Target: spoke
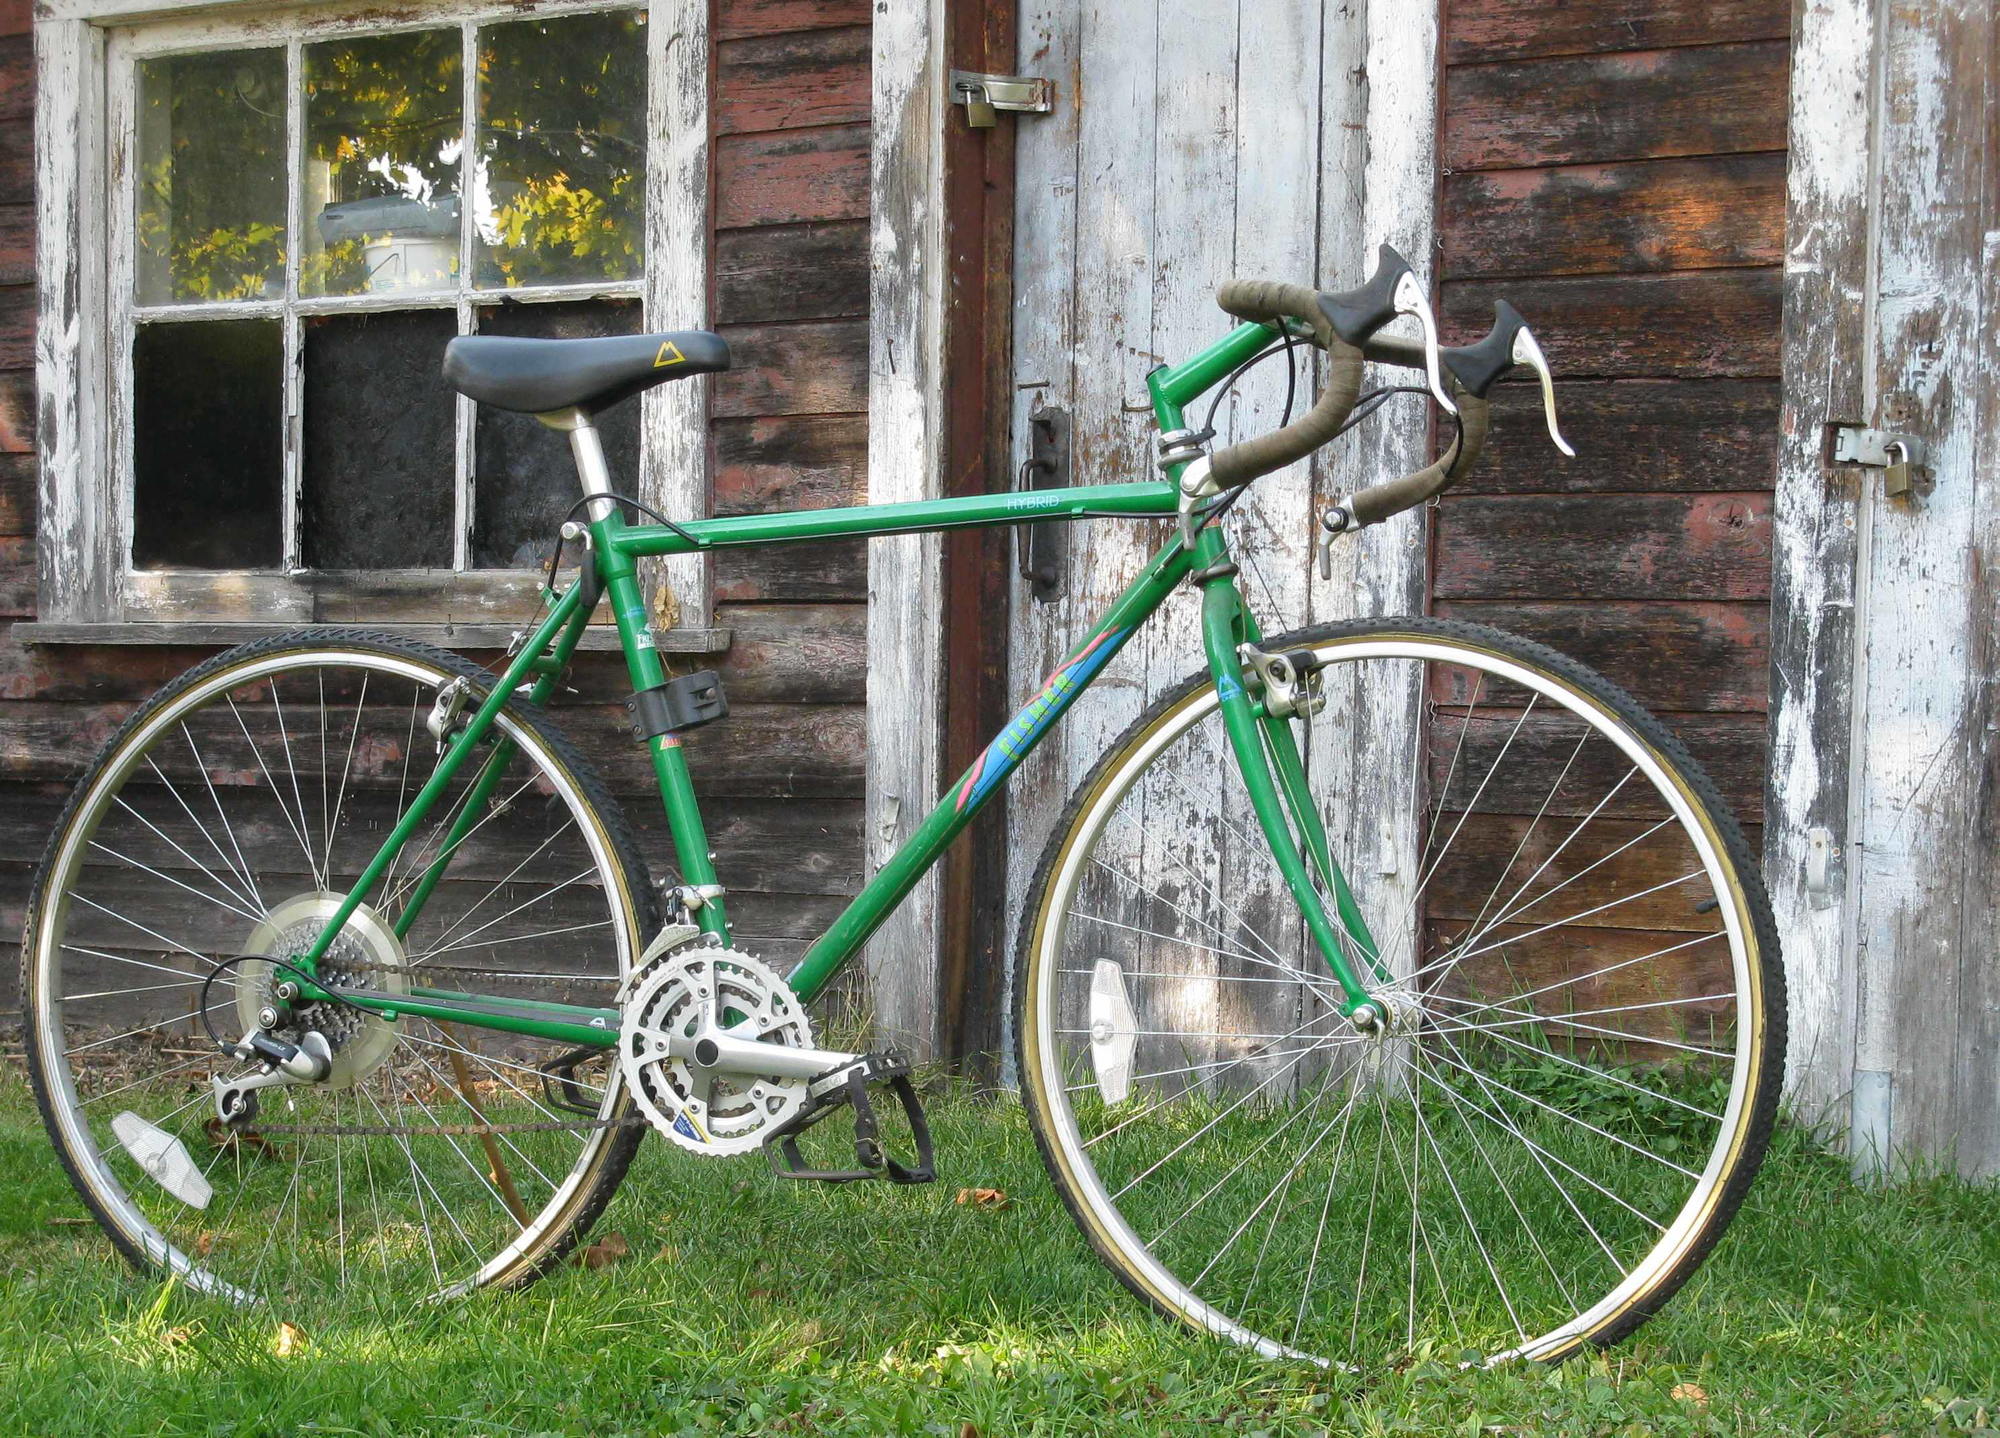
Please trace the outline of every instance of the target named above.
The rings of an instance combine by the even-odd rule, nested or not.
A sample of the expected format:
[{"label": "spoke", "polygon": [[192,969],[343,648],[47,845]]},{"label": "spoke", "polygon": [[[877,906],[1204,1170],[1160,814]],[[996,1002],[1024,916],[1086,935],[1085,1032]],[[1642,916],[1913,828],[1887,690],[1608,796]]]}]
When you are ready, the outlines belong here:
[{"label": "spoke", "polygon": [[1428,1144],[1465,1223],[1522,1343],[1530,1339],[1522,1324],[1518,1312],[1493,1260],[1469,1207],[1465,1202],[1440,1145],[1424,1116],[1421,1101],[1412,1107],[1420,1134]]},{"label": "spoke", "polygon": [[441,954],[472,947],[490,948],[506,944],[521,943],[614,926],[614,921],[609,918],[586,923],[474,942],[471,935],[444,948],[428,950],[412,957],[410,966],[414,968]]},{"label": "spoke", "polygon": [[[1278,949],[1225,900],[1209,879],[1195,870],[1179,855],[1169,851],[1163,855],[1211,899],[1226,918],[1252,940],[1280,967],[1288,967]],[[1093,854],[1091,862],[1173,912],[1187,918],[1195,917],[1136,878],[1113,868]],[[1140,851],[1144,851],[1144,830],[1137,820],[1121,811],[1120,820],[1136,829],[1141,840]],[[1227,941],[1229,936],[1212,922],[1197,918],[1193,921],[1205,926],[1220,940]]]},{"label": "spoke", "polygon": [[[201,973],[192,974],[160,964],[64,942],[61,947],[68,951],[189,979],[197,983],[206,982],[208,975]],[[236,980],[226,972],[216,978],[215,982],[233,990],[236,986]],[[191,955],[209,964],[211,973],[218,967],[214,962],[200,955]]]},{"label": "spoke", "polygon": [[[234,825],[230,822],[205,761],[183,719],[177,726],[202,778],[240,869],[233,872],[239,872],[255,901],[254,907],[265,908],[254,874],[236,836]],[[178,791],[148,754],[147,763],[164,785],[179,799]],[[194,820],[227,866],[229,860],[203,825]],[[191,809],[181,801],[191,820],[196,819]]]},{"label": "spoke", "polygon": [[[1240,1065],[1251,1058],[1264,1059],[1282,1057],[1314,1047],[1330,1047],[1357,1042],[1361,1035],[1316,1035],[1311,1037],[1311,1043],[1300,1049],[1264,1049],[1253,1055],[1241,1056],[1203,1061],[1170,1069],[1132,1075],[1128,1082],[1134,1084],[1146,1080],[1195,1072],[1210,1068]],[[1096,1089],[1099,1085],[1093,1080],[1065,1086],[1064,1092],[1071,1093]],[[1317,1018],[1308,1022],[1317,1022]]]},{"label": "spoke", "polygon": [[[1261,981],[1313,985],[1320,982],[1304,971],[1234,950],[1219,949],[1191,937],[1174,936],[1072,908],[1068,912],[1069,916],[1166,943],[1190,947],[1209,954],[1267,968],[1279,969],[1283,977]],[[1124,971],[1126,977],[1159,977],[1182,980],[1235,977],[1219,973],[1210,975],[1194,973],[1146,973],[1139,971]],[[1067,969],[1065,972],[1088,972]]]},{"label": "spoke", "polygon": [[[497,802],[489,799],[487,811],[455,841],[446,846],[434,856],[426,854],[421,863],[413,865],[405,880],[385,903],[385,907],[396,905],[421,882],[421,877],[433,868],[443,864],[487,824],[502,813],[506,812],[517,799],[535,784],[540,774],[536,770],[513,791]],[[466,800],[470,798],[475,785],[469,785],[453,811],[454,815],[462,809]],[[436,836],[440,838],[449,831],[450,822],[443,822],[437,829]]]},{"label": "spoke", "polygon": [[136,1028],[114,1035],[84,1043],[64,1050],[63,1057],[68,1058],[145,1034],[199,1015],[205,1015],[230,1005],[232,1001],[224,999],[190,1014],[177,1014],[153,1020]]},{"label": "spoke", "polygon": [[[132,816],[212,881],[232,899],[253,909],[261,909],[261,905],[252,898],[236,889],[233,884],[226,882],[170,836],[160,829],[129,803],[121,793],[113,796],[114,802]],[[190,811],[189,818],[200,827]],[[182,810],[187,810],[186,802],[181,801]],[[232,870],[232,879],[241,877]],[[174,797],[179,800],[178,792],[174,791]],[[215,847],[211,838],[211,847]]]},{"label": "spoke", "polygon": [[62,1002],[66,1005],[110,997],[126,997],[141,994],[194,987],[198,987],[205,981],[201,978],[191,976],[177,982],[94,991],[89,993],[62,995]]},{"label": "spoke", "polygon": [[[1622,1279],[1630,1275],[1616,1254],[1577,1204],[1572,1196],[1548,1168],[1550,1160],[1593,1187],[1602,1189],[1594,1181],[1528,1137],[1497,1104],[1491,1111],[1477,1105],[1435,1076],[1418,1069],[1419,1077],[1431,1083],[1456,1102],[1494,1123],[1518,1140],[1570,1210],[1590,1233]],[[1484,1080],[1475,1075],[1476,1080],[1485,1088]]]},{"label": "spoke", "polygon": [[551,834],[502,878],[494,883],[487,892],[464,911],[434,942],[441,946],[494,895],[500,891],[562,835],[567,829],[558,829]]},{"label": "spoke", "polygon": [[1491,1003],[1482,1003],[1435,990],[1422,994],[1424,1001],[1446,1001],[1473,1006],[1456,1016],[1463,1017],[1470,1013],[1524,1001],[1572,984],[1579,983],[1648,961],[1676,953],[1712,939],[1726,936],[1726,931],[1719,930],[1699,935],[1694,938],[1596,969],[1569,976],[1507,999]]},{"label": "spoke", "polygon": [[234,716],[265,780],[274,802],[300,845],[309,872],[318,883],[321,877],[302,824],[303,812],[297,818],[283,802],[282,795],[264,760],[262,748],[252,736],[232,696],[226,694],[222,696]]},{"label": "spoke", "polygon": [[[1678,1172],[1691,1179],[1700,1179],[1698,1174],[1659,1156],[1655,1155],[1580,1118],[1548,1105],[1517,1089],[1455,1060],[1437,1053],[1436,1058],[1473,1078],[1489,1091],[1495,1090],[1526,1102],[1540,1109]],[[1666,1227],[1592,1180],[1594,1186],[1663,1233]]]},{"label": "spoke", "polygon": [[245,909],[238,904],[215,896],[172,877],[105,845],[94,838],[89,841],[89,846],[166,882],[210,904],[248,919],[254,926],[263,916]]},{"label": "spoke", "polygon": [[364,669],[361,678],[361,686],[355,708],[354,721],[340,779],[328,824],[327,861],[331,873],[334,840],[337,833],[360,731],[370,677],[370,673]]},{"label": "spoke", "polygon": [[[1533,1024],[1555,1024],[1624,1039],[1635,1043],[1656,1044],[1723,1060],[1733,1059],[1734,1055],[1725,1051],[1709,1049],[1668,1039],[1576,1022],[1573,1017],[1553,1015],[1532,1014],[1511,1020],[1488,1023],[1434,1023],[1432,1032],[1485,1032],[1504,1027],[1517,1027]],[[1628,1011],[1635,1009],[1690,1003],[1693,999],[1675,999],[1654,1004],[1634,1005],[1625,1008],[1577,1012],[1587,1014]],[[1432,1015],[1432,1019],[1450,1019],[1455,1015]]]},{"label": "spoke", "polygon": [[[79,1100],[79,1107],[87,1107],[133,1089],[151,1084],[170,1074],[193,1068],[211,1061],[206,1057],[188,1057],[139,1078],[131,1080],[114,1088]],[[198,1094],[188,1104],[194,1104],[209,1095]]]},{"label": "spoke", "polygon": [[[485,1066],[505,1068],[540,1077],[540,1071],[459,1048],[454,1045],[407,1033],[400,1036],[406,1043],[447,1052],[456,1051],[474,1059]],[[547,1119],[562,1121],[561,1117],[543,1105],[530,1094],[496,1070],[494,1076],[504,1082]],[[602,1094],[604,1090],[577,1078],[576,1086]]]},{"label": "spoke", "polygon": [[[1301,1333],[1326,1230],[1334,1190],[1343,1170],[1343,1163],[1353,1114],[1365,1089],[1361,1083],[1355,1081],[1343,1110],[1342,1125],[1321,1205],[1311,1253],[1302,1285],[1299,1303],[1287,1346],[1296,1346]],[[1350,1077],[1358,1077],[1359,1061],[1358,1055]]]},{"label": "spoke", "polygon": [[[274,673],[269,679],[272,707],[280,733],[288,774],[298,810],[302,834],[310,828],[308,812],[299,785],[295,759],[293,754],[278,692],[278,675]],[[314,860],[308,846],[308,861],[322,889],[330,888],[330,875],[320,863]]]},{"label": "spoke", "polygon": [[1484,946],[1470,948],[1458,947],[1419,969],[1412,976],[1412,982],[1447,962],[1452,968],[1466,959],[1525,942],[1542,934],[1574,924],[1579,921],[1680,884],[1702,872],[1697,870],[1607,902]]},{"label": "spoke", "polygon": [[1479,931],[1515,864],[1526,847],[1529,839],[1553,802],[1556,794],[1562,787],[1581,752],[1595,731],[1586,725],[1568,759],[1550,787],[1534,817],[1523,827],[1519,841],[1496,877],[1493,885],[1472,924],[1473,932]]}]

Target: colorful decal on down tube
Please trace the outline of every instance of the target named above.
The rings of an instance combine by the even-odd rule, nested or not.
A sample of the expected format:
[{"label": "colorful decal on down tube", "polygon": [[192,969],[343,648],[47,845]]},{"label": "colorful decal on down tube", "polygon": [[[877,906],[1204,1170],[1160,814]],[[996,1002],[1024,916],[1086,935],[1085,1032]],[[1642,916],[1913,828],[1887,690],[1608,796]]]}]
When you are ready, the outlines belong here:
[{"label": "colorful decal on down tube", "polygon": [[1129,628],[1102,631],[1048,676],[1035,698],[1011,720],[968,771],[956,799],[955,812],[962,812],[977,803],[1014,770],[1052,719],[1062,701],[1091,680],[1119,648]]}]

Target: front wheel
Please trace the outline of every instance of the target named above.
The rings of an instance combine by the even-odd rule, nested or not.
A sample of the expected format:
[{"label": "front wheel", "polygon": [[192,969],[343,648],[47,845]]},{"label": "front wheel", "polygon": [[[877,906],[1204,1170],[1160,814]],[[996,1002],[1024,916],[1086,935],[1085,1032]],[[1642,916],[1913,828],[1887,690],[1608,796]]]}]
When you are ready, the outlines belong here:
[{"label": "front wheel", "polygon": [[1775,1118],[1785,1007],[1774,927],[1752,856],[1709,779],[1668,732],[1609,682],[1542,646],[1477,626],[1413,618],[1322,626],[1263,642],[1267,652],[1311,650],[1320,667],[1316,712],[1289,722],[1340,873],[1318,877],[1331,911],[1344,880],[1365,927],[1347,948],[1390,1020],[1362,1033],[1340,1015],[1340,988],[1297,916],[1234,769],[1213,684],[1204,674],[1161,696],[1099,763],[1074,796],[1044,854],[1017,956],[1015,1022],[1022,1089],[1045,1161],[1082,1231],[1124,1284],[1164,1313],[1276,1356],[1345,1361],[1435,1349],[1550,1360],[1629,1334],[1681,1285],[1722,1233],[1754,1174]]}]

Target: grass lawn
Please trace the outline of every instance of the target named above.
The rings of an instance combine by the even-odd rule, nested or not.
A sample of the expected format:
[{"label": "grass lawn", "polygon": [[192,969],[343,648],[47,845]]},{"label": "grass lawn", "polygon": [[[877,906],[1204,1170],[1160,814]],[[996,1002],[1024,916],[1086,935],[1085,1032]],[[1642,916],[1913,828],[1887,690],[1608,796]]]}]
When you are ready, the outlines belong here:
[{"label": "grass lawn", "polygon": [[[724,1433],[1009,1435],[1127,1433],[1899,1434],[2000,1432],[2000,1190],[1931,1179],[1873,1193],[1850,1186],[1843,1166],[1789,1140],[1774,1155],[1720,1251],[1662,1316],[1612,1353],[1553,1369],[1459,1372],[1453,1354],[1415,1354],[1391,1371],[1336,1375],[1269,1364],[1175,1328],[1144,1311],[1090,1256],[1045,1179],[1018,1106],[951,1093],[932,1100],[944,1178],[930,1189],[798,1186],[770,1178],[759,1160],[702,1161],[649,1140],[598,1235],[622,1234],[627,1255],[602,1267],[573,1266],[525,1292],[414,1311],[394,1292],[367,1294],[301,1319],[304,1340],[280,1343],[272,1316],[229,1310],[133,1274],[89,1223],[48,1147],[17,1068],[0,1071],[0,1165],[11,1185],[0,1215],[0,1434],[631,1434]],[[953,1202],[967,1185],[1002,1189],[1007,1206],[987,1209]]]}]

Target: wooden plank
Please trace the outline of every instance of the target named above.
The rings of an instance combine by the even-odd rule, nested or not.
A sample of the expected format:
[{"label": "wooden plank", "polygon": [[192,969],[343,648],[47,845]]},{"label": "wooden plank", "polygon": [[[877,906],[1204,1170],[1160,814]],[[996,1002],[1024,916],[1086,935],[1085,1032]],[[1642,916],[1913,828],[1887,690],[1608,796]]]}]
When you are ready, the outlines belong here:
[{"label": "wooden plank", "polygon": [[1778,374],[1782,278],[1776,269],[1739,269],[1680,274],[1450,282],[1443,287],[1443,320],[1454,344],[1476,339],[1491,327],[1493,300],[1504,298],[1515,304],[1534,327],[1556,373],[1566,379],[1644,377],[1766,377]]},{"label": "wooden plank", "polygon": [[[1927,439],[1931,479],[1906,498],[1888,498],[1870,475],[1864,478],[1856,612],[1866,629],[1859,646],[1853,767],[1863,786],[1850,800],[1857,885],[1852,923],[1859,948],[1853,1130],[1886,1139],[1879,1165],[1907,1155],[1948,1160],[1969,1176],[2000,1173],[2000,1126],[1991,1113],[2000,1090],[2000,1024],[1991,1011],[2000,993],[2000,959],[1991,943],[2000,891],[1978,885],[1995,871],[1981,845],[1995,833],[1995,793],[1986,783],[1994,743],[1991,658],[2000,639],[2000,493],[1990,463],[2000,431],[2000,341],[1994,333],[2000,182],[1996,107],[2000,107],[2000,20],[1983,0],[1878,11],[1872,197],[1874,421]],[[1889,1082],[1884,1109],[1870,1117],[1863,1102],[1878,1074]]]},{"label": "wooden plank", "polygon": [[9,120],[32,116],[34,108],[35,78],[32,33],[25,27],[18,31],[0,30],[0,118]]},{"label": "wooden plank", "polygon": [[715,134],[722,135],[797,129],[815,126],[866,124],[869,119],[870,27],[864,23],[837,29],[826,28],[724,40],[715,46]]},{"label": "wooden plank", "polygon": [[0,454],[36,454],[35,429],[36,413],[34,372],[31,368],[0,372]]},{"label": "wooden plank", "polygon": [[32,535],[36,526],[37,466],[31,456],[0,451],[0,535]]},{"label": "wooden plank", "polygon": [[38,304],[38,291],[32,284],[0,288],[0,368],[22,369],[34,363],[36,315]]},{"label": "wooden plank", "polygon": [[33,615],[36,609],[37,569],[36,543],[33,537],[17,537],[0,538],[0,617],[20,617]]},{"label": "wooden plank", "polygon": [[1442,163],[1451,171],[1781,150],[1786,147],[1788,43],[1774,40],[1458,67],[1447,71]]},{"label": "wooden plank", "polygon": [[1768,691],[1768,605],[1756,603],[1618,601],[1595,600],[1573,603],[1450,601],[1436,605],[1437,615],[1494,626],[1545,643],[1601,672],[1654,712],[1686,711],[1764,713]]},{"label": "wooden plank", "polygon": [[[37,110],[33,127],[48,138],[39,186],[36,309],[33,317],[35,392],[46,399],[34,427],[42,472],[38,506],[41,528],[39,588],[43,618],[73,620],[111,619],[120,560],[111,494],[111,467],[103,455],[104,363],[101,327],[107,304],[101,258],[106,249],[104,167],[89,137],[96,136],[104,102],[101,79],[104,36],[86,22],[48,20],[36,24]],[[15,161],[32,154],[26,122],[0,123],[0,202],[35,198],[35,187],[13,185]],[[10,443],[24,432],[16,420],[8,424]],[[0,303],[21,291],[0,292]],[[24,368],[17,360],[0,369]]]},{"label": "wooden plank", "polygon": [[1787,0],[1572,0],[1560,5],[1548,5],[1545,0],[1449,0],[1446,24],[1446,59],[1451,64],[1760,40],[1786,40],[1790,35],[1791,7]]},{"label": "wooden plank", "polygon": [[1623,274],[1778,264],[1782,259],[1786,156],[1774,153],[1566,166],[1556,168],[1461,172],[1446,175],[1442,188],[1443,271],[1452,279],[1509,275]]},{"label": "wooden plank", "polygon": [[26,35],[31,33],[33,22],[33,6],[30,0],[0,0],[0,34],[13,35]]},{"label": "wooden plank", "polygon": [[[1865,0],[1826,0],[1800,8],[1793,67],[1783,342],[1783,403],[1773,529],[1770,811],[1763,854],[1792,1000],[1787,1095],[1806,1121],[1845,1129],[1852,1077],[1856,964],[1847,921],[1859,476],[1828,474],[1821,461],[1822,426],[1830,420],[1866,420],[1870,135],[1868,111],[1876,9]],[[1825,883],[1807,888],[1808,868],[1825,868]]]},{"label": "wooden plank", "polygon": [[770,226],[723,232],[716,237],[714,322],[722,325],[866,315],[868,297],[867,224],[858,220],[793,226]]},{"label": "wooden plank", "polygon": [[[702,792],[719,796],[853,797],[861,793],[863,744],[861,711],[853,705],[736,704],[729,718],[687,736],[688,762]],[[66,704],[24,701],[0,705],[0,774],[23,780],[75,779],[134,704]],[[561,710],[561,723],[583,755],[601,768],[617,792],[644,792],[651,782],[650,762],[632,741],[621,705],[570,705]],[[256,761],[246,748],[239,753],[222,746],[211,760],[253,769]]]},{"label": "wooden plank", "polygon": [[852,540],[815,544],[772,546],[729,550],[716,554],[716,598],[725,602],[864,602],[868,599],[867,541]]},{"label": "wooden plank", "polygon": [[25,117],[0,121],[0,204],[32,204],[35,199],[35,183],[33,132],[33,121]]},{"label": "wooden plank", "polygon": [[1601,818],[1580,826],[1572,820],[1536,822],[1532,816],[1453,812],[1439,817],[1445,833],[1455,837],[1425,890],[1425,912],[1434,919],[1487,922],[1509,919],[1528,925],[1571,919],[1582,928],[1630,928],[1670,934],[1704,933],[1718,929],[1716,917],[1698,907],[1715,896],[1693,846],[1678,826],[1655,829],[1653,822]]},{"label": "wooden plank", "polygon": [[1770,496],[1750,494],[1463,497],[1449,501],[1438,511],[1437,560],[1432,591],[1440,598],[1762,600],[1768,594]]},{"label": "wooden plank", "polygon": [[760,225],[867,218],[869,205],[868,126],[840,126],[768,135],[726,136],[715,143],[716,226],[719,230]]},{"label": "wooden plank", "polygon": [[870,7],[866,0],[729,0],[718,5],[713,34],[720,40],[819,28],[867,24],[870,18]]},{"label": "wooden plank", "polygon": [[[1632,768],[1629,760],[1602,738],[1593,738],[1579,750],[1580,723],[1570,716],[1550,716],[1545,709],[1522,721],[1519,713],[1488,707],[1485,701],[1469,724],[1454,716],[1434,717],[1427,734],[1431,785],[1443,808],[1462,807],[1477,791],[1479,811],[1492,814],[1581,816],[1592,811]],[[1761,716],[1737,714],[1677,715],[1667,724],[1716,783],[1726,803],[1740,822],[1762,822],[1764,779],[1764,724]],[[1659,819],[1665,812],[1656,793],[1629,780],[1602,808],[1602,817]],[[1483,791],[1478,787],[1490,770],[1495,771]],[[1454,776],[1447,796],[1444,779]]]},{"label": "wooden plank", "polygon": [[862,415],[780,416],[718,420],[710,427],[716,455],[714,508],[717,514],[738,514],[774,510],[820,508],[864,503],[866,499],[866,418]]},{"label": "wooden plank", "polygon": [[852,413],[866,408],[868,324],[861,320],[838,320],[762,326],[724,326],[721,331],[731,346],[735,367],[714,379],[712,413],[721,418],[799,414]]},{"label": "wooden plank", "polygon": [[1562,456],[1546,438],[1538,385],[1505,383],[1492,392],[1493,418],[1482,462],[1452,491],[1451,505],[1462,495],[1480,493],[1601,493],[1625,491],[1741,491],[1771,488],[1775,481],[1779,392],[1775,382],[1726,380],[1666,381],[1643,380],[1570,382],[1564,379],[1558,389],[1561,429],[1579,453],[1573,459]]},{"label": "wooden plank", "polygon": [[[947,443],[943,390],[946,383],[948,250],[941,196],[948,180],[943,134],[949,117],[943,38],[949,32],[944,0],[883,8],[873,31],[870,265],[867,384],[869,501],[895,502],[937,497],[944,492]],[[942,545],[936,534],[876,539],[868,549],[869,672],[866,717],[866,859],[872,874],[912,835],[942,790],[943,656],[938,617],[942,610]],[[875,935],[861,958],[877,1030],[885,1040],[927,1057],[938,1042],[940,874],[923,875]]]},{"label": "wooden plank", "polygon": [[859,704],[865,701],[867,669],[867,616],[861,604],[803,605],[728,605],[719,611],[731,628],[735,639],[719,669],[732,702],[827,704]]},{"label": "wooden plank", "polygon": [[29,285],[35,282],[34,257],[35,214],[32,205],[24,204],[0,205],[0,285]]}]

